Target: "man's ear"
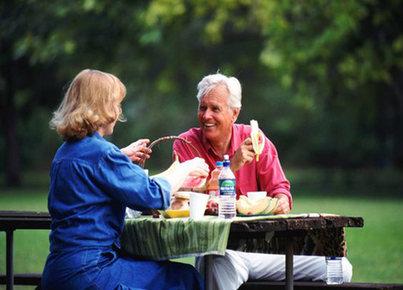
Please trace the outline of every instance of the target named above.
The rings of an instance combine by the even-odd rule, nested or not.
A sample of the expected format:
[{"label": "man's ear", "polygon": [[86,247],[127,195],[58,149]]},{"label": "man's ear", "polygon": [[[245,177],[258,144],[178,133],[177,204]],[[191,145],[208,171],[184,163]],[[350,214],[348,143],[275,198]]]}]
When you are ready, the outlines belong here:
[{"label": "man's ear", "polygon": [[232,111],[233,113],[232,118],[232,122],[235,123],[240,113],[240,108],[233,108]]}]

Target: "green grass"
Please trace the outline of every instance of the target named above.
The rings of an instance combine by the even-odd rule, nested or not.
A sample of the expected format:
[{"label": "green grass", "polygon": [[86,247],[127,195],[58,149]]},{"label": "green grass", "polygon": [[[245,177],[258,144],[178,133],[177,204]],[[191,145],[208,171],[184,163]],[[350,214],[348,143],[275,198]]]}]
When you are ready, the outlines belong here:
[{"label": "green grass", "polygon": [[[42,272],[49,250],[48,230],[18,230],[14,232],[14,269],[15,273],[32,272]],[[33,190],[21,189],[19,190],[1,189],[0,198],[0,210],[17,210],[40,211],[47,211],[47,189],[41,189]],[[5,248],[5,242],[6,238],[4,232],[0,232],[0,273],[5,273]],[[16,286],[15,289],[33,289],[36,287],[30,286]],[[0,286],[0,289],[6,289],[5,286]]]},{"label": "green grass", "polygon": [[[395,197],[379,198],[359,196],[340,197],[328,192],[322,197],[317,193],[311,194],[300,190],[294,194],[294,213],[309,212],[323,212],[364,217],[364,228],[353,228],[347,229],[348,256],[354,268],[353,281],[358,282],[403,283],[403,272],[401,271],[403,258],[403,199]],[[48,231],[19,230],[14,233],[15,272],[41,272],[48,252]],[[45,189],[38,188],[30,191],[25,190],[9,190],[1,189],[0,198],[0,210],[29,210],[46,211],[47,198]],[[0,272],[5,273],[5,233],[0,231]],[[185,258],[180,261],[192,263],[193,258]]]},{"label": "green grass", "polygon": [[403,200],[398,198],[389,198],[381,199],[361,197],[328,197],[324,198],[314,197],[305,197],[301,196],[296,198],[294,212],[325,212],[353,216],[360,216],[364,218],[364,228],[347,228],[346,232],[348,252],[348,257],[353,266],[353,281],[358,282],[373,282],[396,283],[403,283],[403,277],[402,265],[403,257]]}]

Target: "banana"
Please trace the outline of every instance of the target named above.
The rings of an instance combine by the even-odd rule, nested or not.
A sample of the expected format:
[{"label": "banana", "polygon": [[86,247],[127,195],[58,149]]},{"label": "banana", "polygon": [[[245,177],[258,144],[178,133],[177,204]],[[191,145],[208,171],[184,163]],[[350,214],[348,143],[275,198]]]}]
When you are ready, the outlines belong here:
[{"label": "banana", "polygon": [[250,201],[246,196],[242,195],[241,195],[239,199],[238,199],[236,203],[237,211],[242,214],[246,215],[250,215],[252,214],[251,210],[251,206]]},{"label": "banana", "polygon": [[263,199],[254,200],[252,207],[252,213],[255,215],[260,214],[264,214],[265,209],[269,206],[270,202],[269,198],[265,197],[261,198]]},{"label": "banana", "polygon": [[258,123],[256,120],[252,120],[250,121],[251,131],[251,137],[253,148],[255,152],[256,156],[256,161],[259,161],[259,156],[262,152],[264,147],[265,141],[265,139],[262,132],[259,130]]},{"label": "banana", "polygon": [[278,198],[272,198],[268,197],[269,201],[269,203],[265,210],[264,209],[263,214],[271,214],[276,210],[278,203]]}]

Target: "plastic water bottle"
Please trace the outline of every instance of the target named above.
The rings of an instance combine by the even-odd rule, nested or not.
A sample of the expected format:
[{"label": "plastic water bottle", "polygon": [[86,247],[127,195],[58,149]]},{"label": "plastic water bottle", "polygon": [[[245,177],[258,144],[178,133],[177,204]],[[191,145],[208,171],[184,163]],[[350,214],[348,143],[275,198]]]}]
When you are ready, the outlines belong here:
[{"label": "plastic water bottle", "polygon": [[340,257],[336,257],[332,256],[330,257],[326,257],[326,275],[327,273],[326,282],[328,284],[342,284],[343,282],[342,260],[342,258]]},{"label": "plastic water bottle", "polygon": [[219,183],[218,178],[219,180],[219,174],[220,174],[223,167],[223,162],[221,161],[217,161],[216,164],[216,168],[211,172],[211,176],[207,186],[207,193],[212,197],[219,196]]},{"label": "plastic water bottle", "polygon": [[236,182],[235,177],[233,173],[230,168],[230,161],[228,155],[224,155],[223,168],[218,178],[219,184],[220,201],[219,202],[219,218],[231,219],[236,216]]}]

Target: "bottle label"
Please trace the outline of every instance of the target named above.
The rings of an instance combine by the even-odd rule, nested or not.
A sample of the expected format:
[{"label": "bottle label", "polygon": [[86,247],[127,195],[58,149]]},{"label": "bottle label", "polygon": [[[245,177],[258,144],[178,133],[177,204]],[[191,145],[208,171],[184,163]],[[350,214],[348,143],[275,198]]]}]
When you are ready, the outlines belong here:
[{"label": "bottle label", "polygon": [[236,184],[235,179],[220,179],[219,182],[219,189],[220,195],[226,195],[235,196],[236,194],[236,190],[235,186]]}]

